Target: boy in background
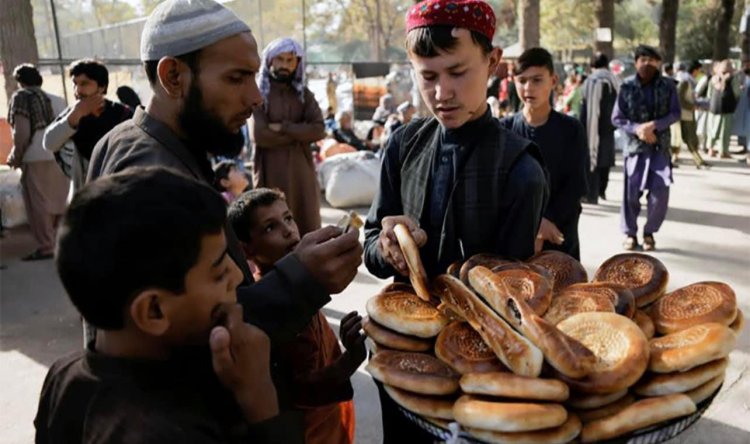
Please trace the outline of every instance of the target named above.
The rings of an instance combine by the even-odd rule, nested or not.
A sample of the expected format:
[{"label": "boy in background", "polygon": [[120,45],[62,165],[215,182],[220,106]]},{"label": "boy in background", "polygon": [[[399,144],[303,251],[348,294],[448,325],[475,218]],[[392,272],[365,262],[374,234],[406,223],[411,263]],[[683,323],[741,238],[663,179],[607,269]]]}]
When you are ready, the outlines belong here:
[{"label": "boy in background", "polygon": [[236,163],[225,159],[214,166],[214,186],[221,194],[227,203],[231,203],[249,187],[249,180],[242,171],[238,168]]},{"label": "boy in background", "polygon": [[[360,333],[362,317],[355,311],[344,316],[340,325],[340,336],[346,351],[342,353],[335,335],[323,314],[319,311],[305,329],[293,340],[272,351],[280,363],[276,384],[280,391],[281,409],[288,407],[303,412],[305,427],[305,440],[306,444],[352,443],[354,439],[354,412],[352,399],[353,393],[350,378],[364,360],[366,353],[364,342],[365,336]],[[243,247],[246,257],[256,265],[259,271],[258,280],[273,267],[275,262],[293,250],[300,241],[299,231],[282,192],[276,189],[260,188],[243,194],[230,205],[228,218]]]},{"label": "boy in background", "polygon": [[52,364],[43,386],[35,423],[37,443],[199,442],[204,443],[246,442],[302,442],[278,411],[277,395],[270,374],[268,337],[259,329],[242,321],[242,309],[236,302],[236,289],[244,276],[228,254],[224,228],[227,207],[219,195],[207,185],[165,169],[138,166],[85,185],[73,198],[61,227],[56,252],[57,271],[69,297],[84,319],[98,329],[96,339],[83,349]]}]

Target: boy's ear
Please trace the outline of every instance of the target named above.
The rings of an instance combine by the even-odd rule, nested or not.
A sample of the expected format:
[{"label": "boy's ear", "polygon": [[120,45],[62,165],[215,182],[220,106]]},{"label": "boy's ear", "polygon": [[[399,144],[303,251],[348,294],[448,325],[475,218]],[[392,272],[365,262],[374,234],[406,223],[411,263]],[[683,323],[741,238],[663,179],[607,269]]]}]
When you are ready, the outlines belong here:
[{"label": "boy's ear", "polygon": [[167,297],[166,291],[151,289],[147,289],[138,294],[133,300],[130,306],[129,312],[132,322],[139,330],[152,336],[161,336],[169,329],[170,323],[168,317],[164,315],[164,311],[161,307],[165,297]]},{"label": "boy's ear", "polygon": [[230,185],[230,181],[227,179],[220,179],[219,183],[223,188],[228,189]]},{"label": "boy's ear", "polygon": [[494,75],[496,72],[502,58],[503,51],[502,48],[497,47],[493,47],[493,48],[489,55],[489,71],[490,75]]}]

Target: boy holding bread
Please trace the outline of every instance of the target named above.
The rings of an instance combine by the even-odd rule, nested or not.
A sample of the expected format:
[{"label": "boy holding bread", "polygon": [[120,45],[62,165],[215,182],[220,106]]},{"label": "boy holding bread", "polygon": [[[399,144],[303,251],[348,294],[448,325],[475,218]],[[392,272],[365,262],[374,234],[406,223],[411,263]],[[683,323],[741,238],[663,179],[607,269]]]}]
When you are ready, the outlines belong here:
[{"label": "boy holding bread", "polygon": [[[535,242],[548,192],[541,155],[534,144],[506,130],[492,115],[486,101],[486,84],[501,60],[502,50],[492,46],[496,18],[491,7],[482,0],[427,0],[412,6],[406,14],[406,50],[415,73],[420,94],[433,116],[413,120],[393,133],[386,143],[378,192],[370,209],[365,226],[365,263],[371,273],[381,278],[395,277],[402,281],[407,274],[407,266],[394,232],[394,226],[401,223],[408,228],[417,245],[428,279],[444,272],[450,264],[478,253],[490,253],[523,260],[533,255]],[[396,407],[381,390],[385,442],[432,442],[430,437],[420,433],[407,421],[400,417]]]},{"label": "boy holding bread", "polygon": [[[337,339],[322,312],[318,311],[306,328],[292,340],[272,349],[272,353],[279,364],[274,373],[282,410],[295,412],[303,416],[305,431],[305,444],[325,444],[352,443],[354,439],[354,426],[353,391],[350,379],[365,357],[364,334],[360,333],[362,319],[355,310],[342,318],[340,326],[340,337],[347,351],[342,353]],[[247,259],[253,261],[259,271],[256,280],[261,280],[264,273],[272,270],[276,262],[294,249],[300,241],[300,234],[283,193],[277,189],[259,188],[242,194],[230,205],[228,218],[241,243]]]}]

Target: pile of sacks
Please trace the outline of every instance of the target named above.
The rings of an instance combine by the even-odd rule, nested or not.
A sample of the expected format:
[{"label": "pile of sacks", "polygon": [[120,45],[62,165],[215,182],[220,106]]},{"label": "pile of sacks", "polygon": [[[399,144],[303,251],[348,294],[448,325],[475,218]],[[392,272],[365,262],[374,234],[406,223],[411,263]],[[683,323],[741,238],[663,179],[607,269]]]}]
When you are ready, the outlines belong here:
[{"label": "pile of sacks", "polygon": [[659,260],[645,254],[621,254],[602,263],[591,283],[581,263],[559,252],[544,252],[523,263],[481,254],[451,268],[422,289],[418,257],[408,244],[405,252],[414,286],[398,283],[387,286],[367,303],[368,318],[363,326],[375,351],[367,369],[400,406],[442,427],[456,421],[467,435],[486,442],[594,442],[625,436],[633,432],[694,413],[698,405],[715,393],[723,381],[729,353],[744,322],[731,287],[720,282],[700,282],[666,294],[669,272]]}]

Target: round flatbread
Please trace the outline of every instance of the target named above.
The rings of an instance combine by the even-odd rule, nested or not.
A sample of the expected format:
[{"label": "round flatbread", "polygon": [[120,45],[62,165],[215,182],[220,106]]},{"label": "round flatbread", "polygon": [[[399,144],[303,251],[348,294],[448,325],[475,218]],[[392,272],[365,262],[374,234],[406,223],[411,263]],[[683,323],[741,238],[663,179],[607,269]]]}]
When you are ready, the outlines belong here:
[{"label": "round flatbread", "polygon": [[648,340],[638,326],[628,318],[614,313],[590,312],[573,315],[556,326],[564,333],[580,342],[597,356],[594,368],[589,375],[580,379],[572,379],[559,375],[572,389],[583,393],[604,394],[622,390],[630,386],[640,378],[648,366],[649,352]]},{"label": "round flatbread", "polygon": [[658,396],[676,393],[683,393],[696,388],[702,385],[716,377],[724,374],[729,362],[728,358],[723,358],[699,366],[684,372],[679,372],[664,374],[660,374],[648,373],[634,386],[633,391],[640,396]]},{"label": "round flatbread", "polygon": [[404,292],[411,293],[416,295],[416,292],[413,287],[409,284],[401,282],[392,282],[387,285],[382,289],[381,289],[380,293],[397,292]]},{"label": "round flatbread", "polygon": [[480,265],[491,269],[497,266],[516,263],[518,262],[512,259],[508,259],[497,255],[485,253],[479,253],[481,254],[476,254],[470,257],[461,265],[458,276],[464,283],[468,283],[467,277],[468,275],[468,271],[475,266]]},{"label": "round flatbread", "polygon": [[592,409],[604,406],[612,403],[624,397],[628,393],[627,388],[619,391],[602,395],[580,394],[578,393],[572,394],[566,402],[566,404],[576,409]]},{"label": "round flatbread", "polygon": [[597,408],[585,410],[576,410],[575,412],[584,424],[596,420],[610,416],[623,410],[635,402],[635,397],[630,394],[626,394],[625,396],[609,404]]},{"label": "round flatbread", "polygon": [[376,343],[391,349],[405,351],[409,351],[422,352],[431,350],[433,346],[433,341],[413,336],[403,335],[378,324],[373,320],[368,317],[362,321],[362,327],[368,337],[372,338]]},{"label": "round flatbread", "polygon": [[638,307],[643,307],[653,302],[663,296],[666,290],[669,274],[662,262],[651,256],[639,253],[626,253],[613,256],[602,264],[595,274],[594,282],[612,282],[623,285],[631,290]]},{"label": "round flatbread", "polygon": [[429,395],[448,395],[456,392],[459,387],[458,381],[459,375],[452,369],[441,361],[434,357],[423,353],[406,352],[383,350],[374,355],[367,364],[366,368],[371,375],[380,382],[415,393]]},{"label": "round flatbread", "polygon": [[633,317],[633,321],[638,325],[648,339],[654,338],[655,333],[655,327],[651,319],[643,310],[637,309]]},{"label": "round flatbread", "polygon": [[736,335],[729,327],[716,323],[706,323],[650,340],[649,344],[650,350],[650,358],[649,369],[654,372],[661,373],[682,372],[714,360],[720,359],[726,356],[733,350],[736,340]]},{"label": "round flatbread", "polygon": [[649,314],[653,321],[657,331],[661,334],[667,334],[682,330],[695,325],[711,322],[715,322],[725,325],[730,325],[737,316],[737,303],[735,294],[731,287],[721,282],[700,282],[683,287],[668,294],[656,301],[649,309]]},{"label": "round flatbread", "polygon": [[435,307],[411,293],[394,291],[379,294],[369,299],[366,305],[367,314],[379,324],[404,335],[416,336],[422,338],[430,338],[436,336],[447,324],[447,318]]},{"label": "round flatbread", "polygon": [[584,267],[574,258],[564,253],[557,251],[552,250],[548,251],[543,251],[535,255],[526,262],[540,266],[546,269],[552,275],[553,283],[553,291],[555,292],[574,284],[588,281],[588,276]]},{"label": "round flatbread", "polygon": [[509,264],[509,266],[494,267],[493,271],[503,282],[507,291],[514,296],[523,299],[537,315],[543,315],[548,308],[552,299],[552,285],[551,281],[541,274],[534,271],[525,264],[518,264],[522,266],[514,264]]},{"label": "round flatbread", "polygon": [[745,319],[744,321],[744,316],[741,310],[739,309],[738,308],[736,316],[734,320],[729,326],[738,336],[740,334],[744,327]]},{"label": "round flatbread", "polygon": [[556,294],[555,297],[566,294],[570,292],[582,292],[603,295],[610,299],[615,309],[616,313],[632,319],[635,313],[636,308],[635,299],[632,292],[625,286],[611,282],[586,282],[571,285],[563,290],[560,294]]},{"label": "round flatbread", "polygon": [[696,406],[688,396],[681,394],[674,394],[659,397],[642,399],[630,405],[613,415],[584,424],[581,435],[581,442],[586,443],[595,442],[615,438],[636,430],[654,425],[664,421],[688,415],[696,411]]},{"label": "round flatbread", "polygon": [[567,411],[560,404],[511,402],[500,402],[490,401],[470,395],[463,395],[455,402],[453,414],[456,421],[463,426],[493,431],[510,432],[516,432],[538,430],[561,426],[567,420]]},{"label": "round flatbread", "polygon": [[418,246],[414,240],[409,229],[404,224],[396,224],[393,229],[395,235],[398,241],[400,249],[406,262],[409,272],[409,279],[417,295],[424,301],[429,301],[431,297],[427,283],[427,275],[422,262]]},{"label": "round flatbread", "polygon": [[408,410],[419,415],[448,420],[453,420],[453,406],[455,398],[438,397],[415,394],[389,385],[384,384],[384,389],[393,400],[398,404]]},{"label": "round flatbread", "polygon": [[548,309],[544,315],[544,319],[551,324],[556,325],[562,321],[578,313],[593,312],[615,312],[615,308],[610,298],[604,295],[592,293],[569,291],[566,288],[563,293],[554,297]]},{"label": "round flatbread", "polygon": [[539,378],[516,375],[506,372],[493,372],[491,373],[474,373],[464,374],[459,381],[461,388],[465,393],[510,398],[559,402],[565,401],[569,395],[568,386],[560,380]]},{"label": "round flatbread", "polygon": [[522,432],[500,432],[485,430],[474,428],[467,428],[467,432],[472,436],[488,443],[507,444],[561,444],[568,443],[574,440],[580,433],[582,425],[580,419],[575,415],[569,413],[565,422],[561,426],[536,431]]},{"label": "round flatbread", "polygon": [[461,374],[503,371],[508,371],[491,348],[486,344],[480,335],[466,322],[453,322],[447,326],[440,332],[435,343],[435,353],[437,357]]},{"label": "round flatbread", "polygon": [[725,374],[721,374],[710,380],[698,387],[685,393],[696,405],[702,402],[707,399],[717,391],[724,381],[725,377]]}]

